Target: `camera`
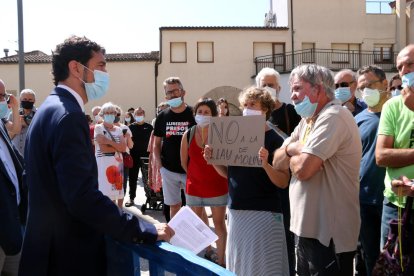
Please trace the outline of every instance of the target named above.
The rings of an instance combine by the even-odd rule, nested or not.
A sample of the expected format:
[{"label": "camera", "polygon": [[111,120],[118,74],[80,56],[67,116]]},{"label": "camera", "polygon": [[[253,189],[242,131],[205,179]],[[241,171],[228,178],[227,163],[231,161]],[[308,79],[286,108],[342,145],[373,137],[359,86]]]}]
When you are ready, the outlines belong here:
[{"label": "camera", "polygon": [[24,115],[24,113],[23,109],[20,109],[19,111],[20,115],[23,115],[24,122],[29,126],[33,118],[35,112],[33,111],[28,114],[29,115]]}]

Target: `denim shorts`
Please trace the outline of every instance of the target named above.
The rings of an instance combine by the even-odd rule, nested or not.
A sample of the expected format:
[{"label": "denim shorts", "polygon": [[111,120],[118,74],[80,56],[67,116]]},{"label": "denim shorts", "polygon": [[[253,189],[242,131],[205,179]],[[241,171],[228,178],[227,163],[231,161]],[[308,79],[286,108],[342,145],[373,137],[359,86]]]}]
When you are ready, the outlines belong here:
[{"label": "denim shorts", "polygon": [[226,206],[227,202],[228,194],[223,195],[221,196],[206,198],[199,197],[186,194],[185,193],[186,199],[186,203],[188,206],[199,207],[211,207]]}]

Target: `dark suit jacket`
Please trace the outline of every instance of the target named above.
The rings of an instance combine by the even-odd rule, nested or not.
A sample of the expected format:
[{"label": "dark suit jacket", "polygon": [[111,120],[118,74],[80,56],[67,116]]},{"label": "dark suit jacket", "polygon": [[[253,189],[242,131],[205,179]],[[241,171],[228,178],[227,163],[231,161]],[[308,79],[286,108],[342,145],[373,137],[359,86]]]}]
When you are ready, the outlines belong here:
[{"label": "dark suit jacket", "polygon": [[120,215],[118,208],[112,201],[98,190],[97,173],[97,167],[89,135],[89,128],[86,118],[74,96],[64,89],[57,87],[47,98],[37,112],[29,128],[25,148],[25,160],[27,165],[24,178],[29,190],[29,210],[27,226],[24,240],[19,275],[106,275],[104,234],[108,234],[113,237],[122,241],[138,243],[154,243],[157,237],[155,226],[134,217],[129,221],[125,215]]},{"label": "dark suit jacket", "polygon": [[19,182],[20,202],[19,206],[17,205],[16,194],[16,190],[14,185],[8,174],[3,162],[0,162],[0,245],[6,255],[14,255],[20,252],[23,238],[22,230],[21,226],[24,224],[26,216],[27,204],[26,189],[23,188],[22,183],[23,159],[17,150],[13,146],[2,121],[0,123],[0,139],[3,139],[7,146],[16,170],[16,174]]}]

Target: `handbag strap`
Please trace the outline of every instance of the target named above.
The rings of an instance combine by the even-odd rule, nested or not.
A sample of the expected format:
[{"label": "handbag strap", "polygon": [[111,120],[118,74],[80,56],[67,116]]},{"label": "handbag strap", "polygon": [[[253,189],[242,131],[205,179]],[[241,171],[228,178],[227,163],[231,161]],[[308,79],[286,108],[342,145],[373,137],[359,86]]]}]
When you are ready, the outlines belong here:
[{"label": "handbag strap", "polygon": [[[112,140],[116,143],[117,143],[117,142],[109,130],[104,126],[104,128],[109,134]],[[120,152],[116,150],[115,151],[115,152],[120,154],[122,152]]]},{"label": "handbag strap", "polygon": [[104,128],[109,134],[112,140],[116,143],[116,141],[110,131],[104,126]]}]

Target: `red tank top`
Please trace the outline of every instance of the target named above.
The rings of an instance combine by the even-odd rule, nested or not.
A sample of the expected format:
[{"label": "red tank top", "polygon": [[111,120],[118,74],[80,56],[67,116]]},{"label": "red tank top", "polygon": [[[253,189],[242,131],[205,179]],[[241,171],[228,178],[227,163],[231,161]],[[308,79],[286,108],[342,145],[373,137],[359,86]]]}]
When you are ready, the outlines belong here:
[{"label": "red tank top", "polygon": [[199,147],[196,142],[195,135],[190,143],[188,154],[189,154],[189,162],[187,170],[186,193],[192,196],[195,196],[205,198],[215,197],[224,195],[228,193],[228,183],[227,179],[219,175],[212,165],[207,164],[207,163],[202,155],[202,148]]}]

